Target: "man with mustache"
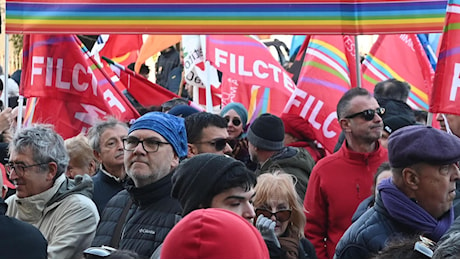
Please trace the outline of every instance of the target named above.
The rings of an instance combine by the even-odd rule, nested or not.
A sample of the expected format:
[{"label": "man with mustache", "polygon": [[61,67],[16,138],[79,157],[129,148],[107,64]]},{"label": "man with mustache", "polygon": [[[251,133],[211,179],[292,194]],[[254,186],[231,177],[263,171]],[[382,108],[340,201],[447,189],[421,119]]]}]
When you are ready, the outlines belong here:
[{"label": "man with mustache", "polygon": [[351,224],[352,216],[360,202],[371,195],[374,174],[383,161],[387,161],[387,150],[380,145],[379,140],[382,134],[383,126],[382,116],[385,110],[379,106],[376,100],[366,89],[354,88],[347,91],[338,102],[337,109],[337,115],[339,123],[345,135],[345,141],[337,152],[320,160],[313,168],[307,188],[304,204],[306,211],[307,223],[305,227],[305,236],[314,244],[318,258],[333,258],[335,250],[335,246],[345,231]]},{"label": "man with mustache", "polygon": [[[340,240],[337,246],[335,258],[370,258],[384,248],[390,240],[403,236],[423,235],[436,243],[454,222],[453,202],[456,192],[456,182],[460,177],[460,172],[457,163],[460,159],[460,139],[430,126],[415,125],[401,128],[390,135],[388,146],[389,160],[393,176],[384,180],[377,187],[378,193],[374,207],[365,212],[357,221],[353,223]],[[413,250],[418,250],[416,246]]]},{"label": "man with mustache", "polygon": [[135,252],[142,258],[149,258],[156,248],[161,244],[168,233],[180,218],[182,210],[179,202],[170,196],[172,187],[171,177],[173,170],[178,166],[180,159],[187,157],[187,140],[184,119],[172,115],[159,112],[150,112],[137,119],[129,129],[128,134],[123,140],[124,156],[124,165],[129,178],[123,190],[113,197],[108,203],[101,217],[92,246],[108,245],[121,250],[130,250]]},{"label": "man with mustache", "polygon": [[122,190],[126,177],[123,159],[124,152],[122,139],[128,134],[128,126],[114,118],[110,118],[106,120],[98,122],[90,128],[88,135],[88,139],[93,151],[95,157],[99,163],[99,168],[93,177],[94,191],[93,199],[98,209],[99,214],[101,214],[107,203],[113,196]]}]

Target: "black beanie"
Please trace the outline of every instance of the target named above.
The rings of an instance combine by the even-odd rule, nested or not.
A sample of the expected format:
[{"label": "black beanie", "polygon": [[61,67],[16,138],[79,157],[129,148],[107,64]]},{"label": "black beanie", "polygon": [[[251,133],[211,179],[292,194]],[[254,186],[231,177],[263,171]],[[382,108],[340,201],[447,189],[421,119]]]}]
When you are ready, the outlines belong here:
[{"label": "black beanie", "polygon": [[182,215],[184,216],[192,211],[200,208],[200,204],[204,203],[217,194],[210,194],[214,185],[220,181],[222,176],[231,169],[235,167],[240,167],[244,171],[246,167],[242,162],[228,156],[208,153],[203,153],[181,162],[175,171],[172,177],[172,197],[178,199],[183,209]]},{"label": "black beanie", "polygon": [[404,115],[393,115],[383,119],[384,126],[384,130],[389,134],[403,127],[411,125],[414,125],[416,122],[411,119],[411,118]]},{"label": "black beanie", "polygon": [[258,148],[263,150],[274,151],[281,150],[284,146],[284,125],[282,120],[278,117],[268,113],[266,113],[259,116],[250,126],[247,136],[248,141],[254,146]]}]

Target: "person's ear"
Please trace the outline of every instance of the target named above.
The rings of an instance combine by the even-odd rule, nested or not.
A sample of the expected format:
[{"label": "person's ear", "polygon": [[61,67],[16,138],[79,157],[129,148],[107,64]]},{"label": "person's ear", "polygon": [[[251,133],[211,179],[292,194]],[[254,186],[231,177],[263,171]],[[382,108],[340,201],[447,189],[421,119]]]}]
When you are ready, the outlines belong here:
[{"label": "person's ear", "polygon": [[198,154],[198,150],[196,146],[193,144],[188,143],[188,146],[187,157],[190,158]]},{"label": "person's ear", "polygon": [[339,120],[339,125],[340,123],[341,129],[345,132],[351,132],[351,127],[350,129],[351,122],[352,121],[346,118],[343,118]]},{"label": "person's ear", "polygon": [[412,168],[407,167],[402,170],[402,177],[405,184],[405,186],[409,187],[412,190],[417,190],[420,182],[420,177],[416,170]]},{"label": "person's ear", "polygon": [[46,177],[47,182],[48,181],[52,181],[55,177],[57,173],[57,163],[55,162],[49,162],[48,165],[48,169]]},{"label": "person's ear", "polygon": [[93,152],[94,156],[99,163],[102,163],[101,158],[101,153],[95,150],[93,150]]}]

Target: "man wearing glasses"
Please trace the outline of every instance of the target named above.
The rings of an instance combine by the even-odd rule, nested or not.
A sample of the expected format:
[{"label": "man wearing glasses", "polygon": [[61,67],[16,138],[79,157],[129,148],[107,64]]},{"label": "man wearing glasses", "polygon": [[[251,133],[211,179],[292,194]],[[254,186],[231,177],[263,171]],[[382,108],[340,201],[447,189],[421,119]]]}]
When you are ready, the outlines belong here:
[{"label": "man wearing glasses", "polygon": [[184,119],[187,131],[188,153],[188,158],[192,157],[198,154],[204,153],[227,154],[232,152],[232,149],[227,142],[229,136],[227,130],[227,121],[219,115],[206,112],[201,112],[190,115]]},{"label": "man wearing glasses", "polygon": [[123,250],[130,250],[135,252],[142,258],[148,258],[163,241],[167,234],[180,218],[181,207],[178,201],[170,196],[172,187],[171,178],[171,172],[178,166],[180,159],[185,158],[187,154],[187,143],[185,126],[182,118],[159,112],[150,112],[137,119],[129,129],[128,136],[123,139],[124,155],[124,163],[127,174],[130,178],[127,182],[126,189],[120,192],[109,201],[102,215],[92,246],[109,246]]},{"label": "man wearing glasses", "polygon": [[[82,258],[84,249],[89,246],[94,236],[99,218],[96,206],[91,199],[92,193],[92,181],[89,175],[78,175],[74,180],[68,179],[65,175],[69,160],[62,137],[57,134],[50,126],[42,125],[37,125],[23,130],[16,134],[10,145],[10,154],[9,161],[5,168],[16,188],[16,194],[9,197],[6,201],[8,205],[7,215],[29,223],[37,227],[48,241],[48,258]],[[29,250],[18,245],[21,250]]]},{"label": "man wearing glasses", "polygon": [[313,169],[307,189],[304,204],[306,211],[307,223],[305,227],[305,235],[314,245],[319,258],[333,258],[336,245],[345,231],[351,224],[352,216],[360,202],[371,195],[371,190],[374,174],[381,163],[388,160],[387,150],[380,145],[379,140],[382,134],[383,126],[382,116],[385,111],[365,88],[352,88],[345,93],[339,101],[337,107],[337,115],[339,123],[345,135],[345,141],[337,152],[321,159]]}]

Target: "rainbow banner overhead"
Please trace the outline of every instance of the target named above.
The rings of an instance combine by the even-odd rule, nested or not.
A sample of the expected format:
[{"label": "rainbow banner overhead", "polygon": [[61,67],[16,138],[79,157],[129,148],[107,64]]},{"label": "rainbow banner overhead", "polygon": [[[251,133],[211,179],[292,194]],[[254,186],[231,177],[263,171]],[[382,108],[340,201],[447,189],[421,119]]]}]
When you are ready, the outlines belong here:
[{"label": "rainbow banner overhead", "polygon": [[302,0],[235,0],[231,1],[217,0],[138,0],[134,1],[120,0],[6,0],[6,33],[43,33],[106,34],[135,33],[158,34],[305,34],[371,34],[424,33],[441,32],[444,24],[447,0],[324,0],[320,1]]}]

